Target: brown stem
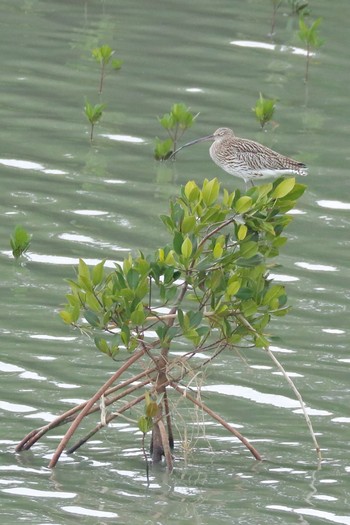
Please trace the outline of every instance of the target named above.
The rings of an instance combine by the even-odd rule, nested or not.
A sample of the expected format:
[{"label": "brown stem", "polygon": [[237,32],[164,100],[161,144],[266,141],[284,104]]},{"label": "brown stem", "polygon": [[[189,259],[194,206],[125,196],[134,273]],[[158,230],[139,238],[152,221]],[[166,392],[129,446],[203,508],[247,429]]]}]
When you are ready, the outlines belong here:
[{"label": "brown stem", "polygon": [[156,424],[158,427],[161,439],[163,451],[165,458],[166,464],[170,473],[173,469],[173,461],[171,451],[170,449],[168,436],[162,419],[160,419]]},{"label": "brown stem", "polygon": [[93,405],[118,378],[122,373],[126,370],[135,362],[144,355],[145,351],[146,350],[142,349],[136,352],[119,368],[117,372],[113,374],[109,380],[98,390],[92,398],[88,401],[83,409],[73,422],[69,428],[65,435],[62,439],[53,456],[48,466],[49,468],[53,468],[57,463],[58,460],[67,444],[82,420],[88,412]]},{"label": "brown stem", "polygon": [[257,460],[262,460],[262,458],[258,452],[242,434],[230,425],[217,414],[200,401],[196,399],[187,393],[185,389],[180,388],[177,384],[172,381],[171,380],[170,385],[178,392],[193,403],[198,406],[214,419],[216,420],[243,443]]},{"label": "brown stem", "polygon": [[100,422],[86,435],[75,444],[66,451],[68,455],[75,452],[78,448],[84,444],[93,436],[100,430],[105,426],[107,426],[112,420],[116,418],[121,414],[139,403],[145,398],[145,394],[143,394],[131,401],[122,406],[118,411],[119,412],[114,412],[110,414],[106,417],[106,425]]},{"label": "brown stem", "polygon": [[[28,450],[44,435],[50,430],[56,427],[67,423],[74,420],[74,415],[85,407],[88,401],[86,401],[67,411],[48,424],[32,431],[22,439],[20,443],[16,447],[15,451],[19,452],[22,450]],[[157,369],[155,367],[144,371],[107,390],[104,396],[108,396],[113,393],[140,379],[146,375],[149,375]],[[127,395],[141,386],[145,386],[150,380],[139,385],[135,385],[129,389],[125,390],[121,395],[105,400],[105,405],[108,406],[112,404],[126,395]],[[90,409],[87,415],[89,415],[101,409],[97,404],[96,406]]]},{"label": "brown stem", "polygon": [[170,448],[173,449],[174,447],[174,440],[172,427],[172,423],[170,413],[169,403],[167,393],[165,388],[164,390],[164,395],[163,399],[165,414],[167,424],[168,440]]},{"label": "brown stem", "polygon": [[[116,418],[121,414],[139,403],[145,398],[145,394],[140,396],[122,406],[118,411],[113,412],[106,417],[106,424],[108,425],[112,420]],[[105,426],[100,422],[83,438],[78,442],[67,450],[67,455],[73,452],[90,439],[94,435]],[[160,385],[160,388],[165,387],[171,382],[167,380],[163,385]],[[139,387],[143,385],[137,385]]]}]

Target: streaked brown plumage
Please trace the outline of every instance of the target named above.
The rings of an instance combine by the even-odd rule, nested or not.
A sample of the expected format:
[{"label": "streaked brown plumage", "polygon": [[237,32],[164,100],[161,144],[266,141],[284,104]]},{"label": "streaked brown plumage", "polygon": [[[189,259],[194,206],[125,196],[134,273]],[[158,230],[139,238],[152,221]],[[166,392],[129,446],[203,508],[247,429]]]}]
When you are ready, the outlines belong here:
[{"label": "streaked brown plumage", "polygon": [[271,177],[277,177],[282,175],[293,174],[304,176],[307,175],[307,167],[302,163],[280,154],[263,145],[251,140],[236,137],[231,129],[227,128],[219,128],[213,134],[197,139],[186,144],[176,150],[172,156],[183,148],[196,143],[210,140],[214,141],[210,148],[209,152],[212,159],[217,165],[230,174],[242,178],[245,182]]}]

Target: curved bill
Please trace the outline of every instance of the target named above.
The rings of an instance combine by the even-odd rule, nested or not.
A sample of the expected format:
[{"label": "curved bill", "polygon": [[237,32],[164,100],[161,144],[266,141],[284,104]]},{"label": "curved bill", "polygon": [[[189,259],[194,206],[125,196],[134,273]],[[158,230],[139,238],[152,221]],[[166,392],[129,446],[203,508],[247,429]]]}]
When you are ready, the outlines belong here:
[{"label": "curved bill", "polygon": [[185,144],[180,147],[173,152],[169,157],[169,159],[170,159],[174,158],[177,153],[184,148],[195,144],[201,142],[212,140],[216,139],[215,138],[214,134],[210,134],[212,135],[205,136],[192,141]]}]

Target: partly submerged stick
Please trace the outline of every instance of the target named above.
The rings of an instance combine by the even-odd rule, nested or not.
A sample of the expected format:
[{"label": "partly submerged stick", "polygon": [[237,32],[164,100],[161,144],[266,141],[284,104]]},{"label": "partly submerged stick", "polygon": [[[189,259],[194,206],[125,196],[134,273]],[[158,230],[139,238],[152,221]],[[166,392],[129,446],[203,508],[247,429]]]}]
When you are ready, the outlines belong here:
[{"label": "partly submerged stick", "polygon": [[[277,367],[279,369],[293,391],[296,397],[299,402],[305,419],[311,435],[312,440],[314,444],[317,455],[319,460],[322,460],[321,450],[316,438],[311,421],[307,413],[305,404],[301,395],[294,383],[282,365],[271,351],[268,345],[264,346],[264,348],[267,353]],[[252,332],[258,335],[257,331],[254,328],[244,317],[244,316],[240,314],[237,316],[245,326],[249,328]]]}]

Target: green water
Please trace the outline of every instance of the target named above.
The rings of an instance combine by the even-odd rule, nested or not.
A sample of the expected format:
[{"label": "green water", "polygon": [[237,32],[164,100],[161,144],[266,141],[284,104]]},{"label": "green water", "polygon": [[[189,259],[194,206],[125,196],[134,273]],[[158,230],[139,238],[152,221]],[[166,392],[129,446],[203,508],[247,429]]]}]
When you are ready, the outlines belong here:
[{"label": "green water", "polygon": [[[350,404],[348,330],[350,201],[346,187],[349,161],[349,1],[310,1],[313,17],[323,16],[321,30],[325,43],[311,64],[309,85],[303,83],[305,60],[295,33],[298,24],[286,4],[278,13],[275,38],[270,38],[271,2],[258,0],[131,1],[3,0],[1,4],[0,161],[1,190],[0,203],[0,306],[1,360],[0,495],[2,524],[70,524],[81,518],[87,524],[123,523],[146,524],[310,524],[333,523],[350,524],[349,408]],[[90,396],[114,370],[113,362],[95,352],[92,343],[62,324],[57,314],[68,290],[64,279],[74,277],[73,268],[80,256],[92,263],[103,258],[121,261],[129,250],[151,251],[168,238],[157,216],[167,210],[169,200],[187,180],[218,176],[226,188],[244,187],[242,182],[227,175],[210,161],[207,143],[183,151],[175,165],[158,165],[152,158],[153,138],[162,132],[156,118],[180,100],[200,114],[195,127],[186,134],[189,141],[223,126],[232,127],[239,136],[252,138],[309,164],[308,190],[288,231],[290,239],[281,256],[276,278],[285,283],[293,309],[290,315],[273,323],[274,351],[302,392],[322,448],[324,461],[318,466],[309,435],[293,394],[262,351],[252,351],[244,362],[234,355],[223,356],[207,377],[206,403],[246,435],[266,459],[259,464],[225,431],[181,402],[180,412],[187,421],[187,436],[181,422],[177,431],[175,472],[170,476],[163,468],[152,470],[148,488],[138,434],[134,425],[121,421],[100,433],[73,456],[64,456],[53,471],[46,468],[63,430],[55,430],[28,452],[16,455],[13,448],[26,433]],[[104,43],[111,45],[124,62],[121,71],[107,75],[102,100],[108,104],[91,147],[83,109],[85,97],[98,104],[98,68],[90,57],[93,48]],[[274,128],[261,133],[251,111],[260,92],[278,99]],[[23,224],[34,236],[26,259],[16,264],[9,251],[9,236],[16,224]],[[186,437],[188,451],[180,446]]]}]

